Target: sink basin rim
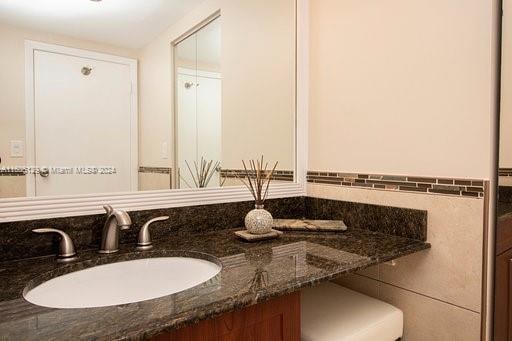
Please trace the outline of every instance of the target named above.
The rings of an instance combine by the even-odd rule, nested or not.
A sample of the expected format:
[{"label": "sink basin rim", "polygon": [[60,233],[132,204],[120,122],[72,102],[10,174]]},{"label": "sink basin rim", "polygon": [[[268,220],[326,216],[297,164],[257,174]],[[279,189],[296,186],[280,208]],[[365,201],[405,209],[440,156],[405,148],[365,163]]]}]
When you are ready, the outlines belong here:
[{"label": "sink basin rim", "polygon": [[[221,275],[222,264],[219,259],[209,254],[197,252],[173,250],[174,251],[160,251],[151,253],[118,255],[113,260],[111,256],[106,259],[96,259],[97,263],[93,260],[88,260],[59,267],[34,278],[25,286],[22,294],[25,301],[42,307],[64,309],[81,309],[107,307],[136,303],[164,297],[205,285]],[[69,278],[83,278],[97,286],[105,284],[96,278],[98,277],[90,276],[91,272],[95,274],[105,274],[125,268],[132,269],[142,264],[152,266],[159,264],[172,267],[181,266],[177,271],[166,272],[165,269],[151,269],[152,278],[163,276],[166,283],[155,289],[168,291],[166,294],[150,295],[146,292],[142,293],[143,289],[137,291],[137,296],[141,295],[148,298],[140,299],[124,298],[123,302],[106,304],[98,303],[85,306],[76,306],[72,303],[62,306],[51,304],[37,304],[40,300],[30,296],[29,293],[44,285],[57,283],[57,287],[63,281],[69,280]],[[182,274],[185,265],[190,272],[189,266],[193,268],[191,276],[175,276],[176,272]],[[68,285],[64,290],[68,297],[73,290],[76,296],[76,289]],[[133,270],[128,270],[127,276],[143,277],[147,280],[147,276],[136,275]],[[102,295],[97,287],[93,295],[89,293],[94,300],[97,295]],[[127,291],[123,284],[117,291]],[[198,275],[197,268],[204,270]],[[172,287],[176,280],[179,285]],[[45,290],[55,290],[53,286]],[[132,284],[132,290],[134,284],[129,282],[128,287]],[[113,289],[111,284],[107,289]],[[138,278],[132,278],[136,282]],[[121,258],[123,255],[128,258]],[[107,300],[112,299],[108,296]],[[165,289],[161,288],[167,285]],[[86,287],[86,291],[90,288]],[[179,281],[189,282],[184,283]]]}]

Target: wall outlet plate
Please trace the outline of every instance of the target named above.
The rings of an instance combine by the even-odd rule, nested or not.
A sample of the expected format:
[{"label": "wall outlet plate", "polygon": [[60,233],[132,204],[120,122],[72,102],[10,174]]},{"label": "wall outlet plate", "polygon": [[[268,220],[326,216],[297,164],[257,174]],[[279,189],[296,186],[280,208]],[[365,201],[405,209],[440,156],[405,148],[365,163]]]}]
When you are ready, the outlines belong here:
[{"label": "wall outlet plate", "polygon": [[23,140],[11,140],[10,143],[10,156],[13,158],[22,158],[24,154]]}]

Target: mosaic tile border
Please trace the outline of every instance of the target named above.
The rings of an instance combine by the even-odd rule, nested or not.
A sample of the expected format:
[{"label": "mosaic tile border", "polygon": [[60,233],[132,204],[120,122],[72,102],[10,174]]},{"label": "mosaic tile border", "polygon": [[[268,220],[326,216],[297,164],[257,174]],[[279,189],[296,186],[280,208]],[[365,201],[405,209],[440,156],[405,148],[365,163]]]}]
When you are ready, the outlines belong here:
[{"label": "mosaic tile border", "polygon": [[[172,169],[171,168],[161,167],[139,167],[138,172],[141,173],[148,173],[167,174],[171,174]],[[25,172],[20,170],[21,171],[11,170],[13,169],[0,168],[0,176],[25,176],[26,174]]]},{"label": "mosaic tile border", "polygon": [[[145,173],[164,174],[171,174],[172,170],[171,168],[161,167],[139,167],[138,172],[141,173]],[[0,176],[26,176],[25,172],[21,171],[15,171],[8,169],[4,169],[0,168]]]},{"label": "mosaic tile border", "polygon": [[313,171],[308,171],[307,176],[307,183],[313,183],[335,185],[346,187],[358,187],[372,189],[399,191],[459,196],[479,198],[483,198],[484,194],[484,180],[468,179],[436,178],[427,177],[405,176],[370,174],[344,173],[335,172]]},{"label": "mosaic tile border", "polygon": [[499,168],[498,173],[499,176],[504,176],[508,177],[512,176],[512,168]]},{"label": "mosaic tile border", "polygon": [[0,176],[25,176],[26,174],[24,171],[20,170],[14,170],[10,168],[0,168]]},{"label": "mosaic tile border", "polygon": [[171,174],[172,170],[172,168],[164,167],[148,167],[140,166],[138,172],[141,173],[146,173],[165,174]]},{"label": "mosaic tile border", "polygon": [[[276,170],[273,176],[273,180],[280,181],[284,181],[293,182],[294,180],[294,171],[286,170]],[[221,169],[220,174],[221,178],[233,178],[244,177],[246,172],[242,169]]]}]

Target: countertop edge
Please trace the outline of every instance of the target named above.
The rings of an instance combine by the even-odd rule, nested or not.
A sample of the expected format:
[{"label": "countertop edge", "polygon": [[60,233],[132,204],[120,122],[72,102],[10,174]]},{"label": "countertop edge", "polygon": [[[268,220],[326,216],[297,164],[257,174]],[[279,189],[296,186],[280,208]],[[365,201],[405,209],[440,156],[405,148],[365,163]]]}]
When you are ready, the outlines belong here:
[{"label": "countertop edge", "polygon": [[[307,288],[323,282],[332,280],[342,275],[350,273],[372,266],[394,260],[423,251],[431,249],[431,244],[427,242],[417,241],[421,243],[415,246],[402,249],[396,252],[400,254],[392,254],[384,255],[349,269],[345,269],[313,278],[310,278],[302,283],[300,282],[283,290],[276,292],[269,292],[269,290],[261,290],[253,295],[249,295],[247,300],[242,296],[231,299],[226,302],[216,302],[213,306],[221,303],[221,307],[212,310],[205,314],[203,314],[199,311],[191,317],[189,312],[182,314],[189,315],[181,319],[178,317],[171,323],[167,325],[153,328],[150,327],[142,332],[132,332],[120,337],[113,336],[113,340],[121,341],[134,340],[143,340],[160,334],[191,325],[196,324],[202,321],[217,317],[230,312],[238,310],[257,304],[279,297],[295,292],[301,289]],[[233,300],[233,304],[225,304]],[[209,306],[202,306],[203,309]]]}]

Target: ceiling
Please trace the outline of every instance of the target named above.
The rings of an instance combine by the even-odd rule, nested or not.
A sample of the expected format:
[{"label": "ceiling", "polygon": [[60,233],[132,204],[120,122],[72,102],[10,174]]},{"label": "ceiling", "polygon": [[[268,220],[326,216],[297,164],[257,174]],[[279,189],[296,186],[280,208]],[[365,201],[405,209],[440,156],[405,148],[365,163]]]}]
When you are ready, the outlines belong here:
[{"label": "ceiling", "polygon": [[52,33],[61,34],[77,38],[130,48],[141,48],[151,41],[167,28],[175,23],[188,12],[205,0],[104,0],[100,1],[82,0],[0,0],[0,22]]}]

